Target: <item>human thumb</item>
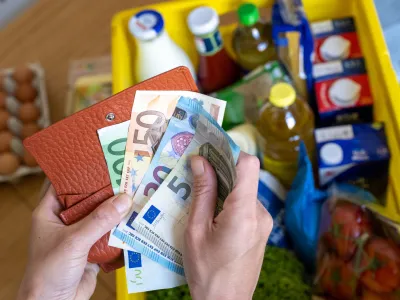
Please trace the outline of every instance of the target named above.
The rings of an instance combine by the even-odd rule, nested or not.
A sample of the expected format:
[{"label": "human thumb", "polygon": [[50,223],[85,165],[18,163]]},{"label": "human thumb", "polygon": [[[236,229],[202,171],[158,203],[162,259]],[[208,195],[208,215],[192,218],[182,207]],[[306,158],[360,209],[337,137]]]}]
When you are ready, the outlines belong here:
[{"label": "human thumb", "polygon": [[72,229],[82,242],[83,251],[89,250],[93,244],[114,227],[121,222],[122,218],[129,212],[133,202],[131,197],[126,194],[120,194],[105,201],[89,215],[79,222],[73,225]]},{"label": "human thumb", "polygon": [[192,201],[190,209],[188,224],[192,226],[205,225],[213,221],[217,198],[217,180],[215,172],[213,168],[207,160],[199,156],[194,156],[191,160],[191,168],[193,176],[193,182]]}]

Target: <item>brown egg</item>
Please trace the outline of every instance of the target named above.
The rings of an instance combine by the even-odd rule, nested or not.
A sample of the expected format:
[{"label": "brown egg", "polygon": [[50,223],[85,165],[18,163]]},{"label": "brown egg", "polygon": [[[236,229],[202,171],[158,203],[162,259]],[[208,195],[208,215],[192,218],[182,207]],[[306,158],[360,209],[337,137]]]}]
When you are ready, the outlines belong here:
[{"label": "brown egg", "polygon": [[25,123],[27,124],[23,124],[20,135],[21,135],[21,138],[24,139],[28,137],[41,130],[40,126],[36,123]]},{"label": "brown egg", "polygon": [[8,131],[1,131],[0,134],[0,153],[1,153],[5,152],[10,151],[10,145],[13,138],[13,135]]},{"label": "brown egg", "polygon": [[0,91],[4,91],[5,89],[4,85],[5,77],[3,74],[0,74]]},{"label": "brown egg", "polygon": [[[1,87],[0,90],[0,109],[4,109],[6,105],[6,98],[7,96],[5,92],[1,91]],[[0,83],[1,85],[1,81]]]},{"label": "brown egg", "polygon": [[5,110],[1,110],[0,108],[0,130],[3,130],[7,128],[7,122],[10,116],[8,112]]},{"label": "brown egg", "polygon": [[34,77],[34,73],[33,72],[29,67],[25,66],[19,66],[14,69],[13,75],[13,79],[18,83],[31,83]]},{"label": "brown egg", "polygon": [[15,92],[15,96],[20,102],[24,103],[33,102],[36,98],[38,94],[37,90],[30,84],[24,83],[18,85]]},{"label": "brown egg", "polygon": [[26,150],[25,149],[23,157],[22,160],[23,158],[23,163],[28,166],[30,167],[34,167],[38,165],[34,157]]},{"label": "brown egg", "polygon": [[25,103],[21,105],[19,109],[18,116],[21,121],[25,123],[33,122],[37,120],[38,119],[40,115],[40,111],[38,107],[32,103]]},{"label": "brown egg", "polygon": [[18,168],[20,164],[20,162],[18,156],[10,152],[8,152],[0,154],[0,175],[9,175],[15,172]]}]

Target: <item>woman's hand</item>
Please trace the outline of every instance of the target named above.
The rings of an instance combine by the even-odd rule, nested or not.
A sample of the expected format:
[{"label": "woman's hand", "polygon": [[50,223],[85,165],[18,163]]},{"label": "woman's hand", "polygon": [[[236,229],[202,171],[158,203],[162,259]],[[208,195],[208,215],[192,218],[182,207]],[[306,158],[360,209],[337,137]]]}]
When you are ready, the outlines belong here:
[{"label": "woman's hand", "polygon": [[184,264],[186,277],[194,300],[211,299],[251,299],[258,280],[267,241],[273,226],[273,222],[270,215],[257,199],[257,195],[259,175],[259,163],[258,158],[241,153],[237,166],[237,180],[235,188],[225,201],[222,212],[214,219],[217,196],[217,180],[214,170],[208,162],[200,156],[192,158],[191,165],[194,178],[194,197],[192,201],[188,224],[185,233]]},{"label": "woman's hand", "polygon": [[132,202],[129,196],[122,194],[111,198],[102,204],[88,216],[79,222],[69,226],[64,225],[58,216],[62,208],[56,197],[54,189],[50,187],[43,199],[33,213],[28,262],[26,270],[18,295],[18,299],[89,299],[95,290],[96,284],[96,279],[99,269],[98,265],[87,262],[88,253],[93,244],[122,220],[123,216],[129,212]]}]

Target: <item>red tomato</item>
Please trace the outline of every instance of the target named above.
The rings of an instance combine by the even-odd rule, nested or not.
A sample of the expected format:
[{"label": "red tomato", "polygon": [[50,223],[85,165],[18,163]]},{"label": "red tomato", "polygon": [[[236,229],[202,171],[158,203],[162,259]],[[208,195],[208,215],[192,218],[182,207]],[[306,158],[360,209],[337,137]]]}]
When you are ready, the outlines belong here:
[{"label": "red tomato", "polygon": [[336,206],[332,214],[330,229],[324,236],[325,241],[329,247],[335,250],[340,257],[347,261],[353,257],[357,247],[356,241],[365,233],[371,234],[372,230],[370,221],[366,213],[359,206],[346,202],[342,202]]},{"label": "red tomato", "polygon": [[361,300],[397,300],[400,298],[400,294],[399,296],[394,293],[389,293],[391,294],[386,293],[380,294],[374,292],[367,289],[363,289],[362,297]]},{"label": "red tomato", "polygon": [[369,241],[365,249],[366,255],[364,256],[362,266],[368,269],[361,274],[361,281],[363,285],[372,291],[378,293],[388,293],[400,288],[400,252],[397,246],[391,241],[381,238],[376,237]]},{"label": "red tomato", "polygon": [[342,300],[353,299],[356,293],[358,281],[352,265],[351,263],[347,263],[337,258],[332,257],[325,266],[326,270],[322,276],[320,284],[325,294],[332,297],[336,299]]}]

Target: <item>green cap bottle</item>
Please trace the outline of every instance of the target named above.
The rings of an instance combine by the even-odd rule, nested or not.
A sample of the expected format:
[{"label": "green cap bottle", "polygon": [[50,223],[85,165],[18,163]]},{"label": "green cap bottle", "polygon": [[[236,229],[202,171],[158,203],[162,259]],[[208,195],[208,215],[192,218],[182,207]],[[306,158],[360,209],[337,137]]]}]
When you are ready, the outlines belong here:
[{"label": "green cap bottle", "polygon": [[257,6],[251,3],[245,3],[240,6],[238,10],[238,14],[240,23],[245,26],[251,26],[255,24],[260,18],[259,10],[258,10]]}]

